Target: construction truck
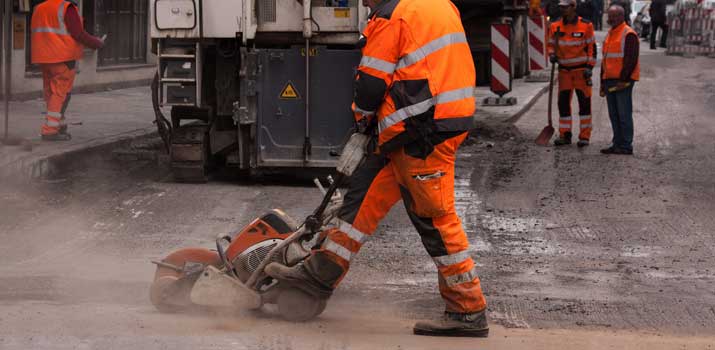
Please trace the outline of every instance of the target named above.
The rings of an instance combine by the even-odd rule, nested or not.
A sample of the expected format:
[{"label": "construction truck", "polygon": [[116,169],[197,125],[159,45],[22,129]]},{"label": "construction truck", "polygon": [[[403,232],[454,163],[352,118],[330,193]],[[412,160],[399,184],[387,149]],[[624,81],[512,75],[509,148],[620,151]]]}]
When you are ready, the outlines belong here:
[{"label": "construction truck", "polygon": [[[210,169],[220,166],[246,171],[267,168],[321,168],[334,167],[342,149],[350,136],[354,121],[350,107],[352,100],[352,84],[361,53],[355,46],[367,21],[368,9],[357,0],[191,0],[151,0],[150,5],[152,50],[157,56],[158,71],[151,88],[157,127],[169,153],[171,171],[176,181],[205,182]],[[489,27],[492,22],[510,22],[513,28],[512,56],[514,76],[518,77],[528,72],[526,17],[528,6],[527,0],[454,0],[460,10],[477,69],[477,83],[487,83],[489,74]]]}]

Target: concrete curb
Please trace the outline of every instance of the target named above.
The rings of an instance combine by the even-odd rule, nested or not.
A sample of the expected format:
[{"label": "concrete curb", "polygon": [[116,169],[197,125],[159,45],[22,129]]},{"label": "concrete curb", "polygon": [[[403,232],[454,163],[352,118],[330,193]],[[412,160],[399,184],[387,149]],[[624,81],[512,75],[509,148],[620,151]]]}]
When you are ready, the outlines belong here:
[{"label": "concrete curb", "polygon": [[0,171],[0,179],[17,179],[30,181],[36,179],[47,178],[54,174],[59,173],[61,169],[65,168],[70,164],[90,154],[108,152],[121,144],[129,143],[134,140],[139,138],[146,137],[157,132],[154,127],[134,130],[115,135],[90,140],[85,142],[72,145],[66,148],[59,149],[43,154],[34,154],[30,153],[26,156],[4,165]]},{"label": "concrete curb", "polygon": [[503,122],[513,124],[519,121],[519,120],[536,102],[542,95],[548,91],[549,86],[547,85],[536,92],[524,106],[511,117]]}]

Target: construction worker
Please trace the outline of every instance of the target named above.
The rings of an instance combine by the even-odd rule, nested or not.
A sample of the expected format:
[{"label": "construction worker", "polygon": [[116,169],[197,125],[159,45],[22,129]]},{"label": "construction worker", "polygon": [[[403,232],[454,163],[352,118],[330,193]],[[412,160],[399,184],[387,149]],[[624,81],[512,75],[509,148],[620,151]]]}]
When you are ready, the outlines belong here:
[{"label": "construction worker", "polygon": [[600,96],[607,99],[608,110],[613,132],[612,145],[600,151],[605,154],[614,154],[633,155],[633,127],[632,104],[632,93],[635,82],[639,80],[639,41],[637,33],[625,23],[625,11],[621,6],[615,5],[608,8],[608,23],[611,27],[603,44],[603,55],[601,71],[601,81]]},{"label": "construction worker", "polygon": [[554,145],[559,146],[571,144],[572,132],[572,121],[571,102],[574,89],[577,96],[579,107],[580,132],[577,146],[582,147],[589,145],[592,127],[591,110],[592,81],[591,83],[592,70],[596,62],[596,46],[593,27],[591,22],[578,16],[576,12],[576,0],[559,0],[559,6],[563,14],[562,19],[551,24],[548,46],[551,63],[558,63],[559,70],[558,77],[559,92],[558,97],[559,117],[559,137],[555,140]]},{"label": "construction worker", "polygon": [[402,199],[409,217],[437,268],[439,290],[446,304],[444,316],[441,320],[417,323],[413,330],[415,334],[428,335],[487,337],[486,303],[469,249],[469,244],[454,205],[454,166],[457,149],[473,126],[475,73],[474,64],[457,9],[450,0],[363,0],[371,10],[368,23],[358,44],[363,54],[355,80],[353,109],[359,131],[376,134],[378,151],[371,153],[351,178],[338,218],[339,226],[327,231],[325,240],[303,263],[290,268],[276,263],[267,266],[266,272],[283,283],[291,284],[315,296],[327,298],[346,275],[350,262],[392,206]]},{"label": "construction worker", "polygon": [[104,40],[93,36],[84,31],[82,20],[79,13],[76,1],[62,0],[47,0],[36,6],[32,15],[31,28],[32,63],[40,66],[43,76],[43,83],[44,97],[46,104],[45,121],[41,129],[42,140],[55,141],[63,141],[70,140],[71,136],[67,131],[64,114],[71,96],[71,92],[75,77],[77,61],[82,58],[84,46],[99,50],[104,44]]}]

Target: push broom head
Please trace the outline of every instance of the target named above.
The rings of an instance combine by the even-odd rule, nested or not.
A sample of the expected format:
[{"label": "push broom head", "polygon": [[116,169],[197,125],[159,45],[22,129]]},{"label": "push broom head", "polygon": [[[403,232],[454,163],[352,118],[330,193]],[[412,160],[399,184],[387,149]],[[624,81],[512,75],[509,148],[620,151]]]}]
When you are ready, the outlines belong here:
[{"label": "push broom head", "polygon": [[534,142],[538,145],[543,146],[547,146],[553,135],[555,131],[553,127],[554,126],[548,126],[544,127],[544,128]]}]

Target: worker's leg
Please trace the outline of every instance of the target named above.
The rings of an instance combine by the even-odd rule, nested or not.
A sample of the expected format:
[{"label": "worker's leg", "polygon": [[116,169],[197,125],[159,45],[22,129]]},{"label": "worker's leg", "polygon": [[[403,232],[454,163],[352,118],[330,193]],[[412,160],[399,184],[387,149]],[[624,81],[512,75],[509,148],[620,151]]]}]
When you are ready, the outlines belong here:
[{"label": "worker's leg", "polygon": [[558,79],[559,89],[558,99],[559,119],[559,133],[560,139],[570,139],[571,137],[572,116],[571,111],[571,101],[574,88],[570,72],[565,70],[560,70]]},{"label": "worker's leg", "polygon": [[580,129],[579,140],[583,140],[587,141],[590,140],[592,129],[591,104],[592,87],[587,84],[587,80],[583,76],[583,71],[579,71],[580,74],[574,77],[575,87],[579,108]]},{"label": "worker's leg", "polygon": [[[613,133],[612,142],[612,147],[618,147],[618,145],[622,143],[621,138],[621,131],[619,117],[619,111],[616,97],[614,93],[608,92],[606,96],[608,111]],[[608,88],[615,86],[615,82],[607,81],[604,88],[607,91]]]},{"label": "worker's leg", "polygon": [[427,251],[437,266],[440,292],[446,303],[446,311],[452,313],[471,314],[483,311],[486,307],[486,301],[481,290],[480,281],[476,274],[475,265],[468,251],[469,244],[454,206],[454,167],[457,148],[466,137],[466,133],[449,139],[435,146],[433,151],[424,159],[416,158],[409,155],[409,150],[398,151],[393,157],[392,166],[400,184],[400,189],[409,217],[417,230]]},{"label": "worker's leg", "polygon": [[613,93],[615,98],[619,114],[619,119],[620,141],[617,147],[623,150],[632,151],[633,134],[634,130],[632,112],[632,94],[634,83],[633,81],[630,86],[622,90]]},{"label": "worker's leg", "polygon": [[69,68],[65,63],[59,63],[55,64],[42,64],[43,77],[48,81],[45,92],[46,106],[47,107],[45,124],[42,127],[41,135],[48,136],[59,134],[62,124],[62,114],[63,106],[67,99],[67,95],[71,90],[73,85],[75,74],[75,70]]},{"label": "worker's leg", "polygon": [[381,219],[388,213],[390,209],[400,198],[400,192],[391,167],[386,165],[388,161],[384,156],[376,155],[371,155],[366,160],[364,164],[352,175],[344,201],[338,215],[339,227],[327,232],[327,236],[320,249],[314,251],[304,264],[308,272],[325,287],[332,289],[336,287],[348,271],[350,262],[365,241],[372,235]]}]

